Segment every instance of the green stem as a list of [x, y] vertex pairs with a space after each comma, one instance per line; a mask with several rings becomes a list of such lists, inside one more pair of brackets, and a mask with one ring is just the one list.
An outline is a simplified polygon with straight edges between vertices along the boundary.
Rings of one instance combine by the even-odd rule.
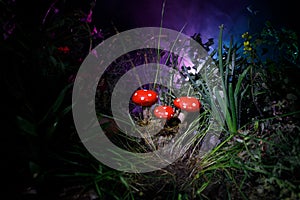
[[234, 133], [238, 132], [237, 131], [237, 125], [236, 108], [236, 103], [234, 99], [233, 88], [232, 83], [229, 83], [229, 96], [230, 106], [230, 110], [232, 118], [232, 125], [233, 126], [229, 127], [231, 132]]
[[218, 61], [219, 63], [219, 67], [220, 75], [222, 80], [222, 84], [223, 88], [225, 88], [224, 77], [223, 65], [222, 52], [222, 39], [224, 26], [223, 23], [220, 27], [219, 39], [218, 44], [218, 52], [219, 56], [217, 57], [219, 57]]

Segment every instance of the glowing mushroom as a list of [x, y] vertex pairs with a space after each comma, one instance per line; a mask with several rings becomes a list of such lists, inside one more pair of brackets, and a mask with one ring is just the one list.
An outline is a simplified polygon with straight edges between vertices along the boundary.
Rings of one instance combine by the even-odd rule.
[[140, 90], [135, 91], [131, 98], [132, 102], [136, 104], [137, 105], [142, 106], [143, 112], [144, 121], [145, 119], [146, 121], [149, 117], [149, 107], [150, 107], [158, 101], [158, 95], [155, 91], [151, 90], [142, 89]]
[[164, 119], [168, 119], [168, 120], [173, 117], [175, 112], [174, 113], [174, 109], [170, 106], [157, 106], [154, 110], [154, 115], [158, 118]]
[[187, 112], [198, 112], [200, 110], [201, 104], [199, 100], [197, 98], [193, 97], [189, 97], [185, 96], [187, 97], [180, 97], [175, 99], [173, 103], [175, 104], [173, 105], [182, 111], [183, 112], [179, 113], [178, 117], [182, 123], [184, 119], [187, 114]]

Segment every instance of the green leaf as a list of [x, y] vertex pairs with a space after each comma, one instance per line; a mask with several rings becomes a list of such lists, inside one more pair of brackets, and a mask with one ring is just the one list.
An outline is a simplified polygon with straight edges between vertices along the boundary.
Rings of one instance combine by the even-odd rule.
[[67, 107], [60, 113], [60, 117], [62, 117], [69, 113], [72, 109], [73, 107], [73, 105], [71, 105]]
[[236, 97], [237, 97], [239, 92], [240, 92], [241, 86], [241, 84], [246, 75], [251, 67], [252, 66], [248, 66], [243, 72], [241, 75], [239, 75], [237, 83], [235, 88], [234, 95]]
[[255, 121], [254, 126], [254, 131], [257, 131], [259, 126], [259, 121]]
[[41, 169], [39, 165], [34, 162], [30, 161], [29, 162], [29, 166], [30, 172], [34, 175], [39, 173]]
[[129, 186], [126, 180], [121, 176], [120, 175], [120, 179], [121, 181], [128, 190], [129, 188]]
[[57, 61], [53, 56], [49, 56], [50, 63], [52, 63], [55, 67], [57, 65]]
[[17, 116], [17, 124], [20, 129], [26, 133], [27, 133], [32, 136], [37, 136], [36, 127], [35, 123], [33, 123], [19, 116]]
[[53, 105], [50, 109], [50, 111], [51, 109], [53, 113], [56, 113], [61, 105], [64, 99], [65, 95], [67, 91], [73, 84], [70, 84], [64, 88], [59, 95], [57, 99]]
[[[215, 87], [214, 90], [214, 94], [216, 97], [216, 99], [221, 109], [221, 111], [222, 111], [225, 118], [225, 120], [230, 131], [233, 130], [232, 116], [230, 114], [230, 110], [229, 112], [227, 101], [226, 103], [225, 97], [221, 97], [220, 93], [219, 92], [215, 90]], [[226, 92], [222, 93], [225, 94], [225, 93]]]
[[57, 127], [58, 124], [62, 117], [63, 117], [68, 113], [71, 111], [72, 107], [72, 105], [71, 105], [67, 107], [60, 113], [59, 113], [58, 117], [56, 117], [49, 127], [48, 126], [46, 133], [47, 131], [47, 136], [48, 138], [52, 137], [54, 132], [56, 131]]
[[232, 127], [231, 127], [234, 134], [237, 130], [237, 103], [238, 103], [236, 99], [237, 98], [234, 98], [232, 83], [229, 83], [229, 97], [230, 111], [232, 119]]
[[58, 97], [54, 103], [50, 108], [44, 117], [40, 122], [40, 123], [43, 122], [49, 118], [49, 116], [53, 115], [57, 113], [65, 97], [65, 95], [68, 90], [73, 84], [70, 84], [66, 86], [60, 93]]

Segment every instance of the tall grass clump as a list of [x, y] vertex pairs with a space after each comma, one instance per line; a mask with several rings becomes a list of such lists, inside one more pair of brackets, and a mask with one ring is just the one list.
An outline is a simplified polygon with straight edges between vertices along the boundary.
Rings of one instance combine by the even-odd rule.
[[[279, 81], [272, 76], [280, 76], [279, 80], [285, 79], [279, 74], [273, 74], [280, 71], [285, 75], [288, 68], [297, 71], [296, 63], [297, 59], [296, 36], [290, 31], [287, 42], [279, 41], [278, 35], [282, 32], [288, 33], [286, 29], [276, 30], [268, 22], [260, 35], [251, 36], [248, 32], [242, 35], [243, 44], [233, 44], [231, 40], [229, 48], [222, 45], [222, 25], [220, 29], [218, 52], [216, 60], [222, 79], [223, 90], [222, 95], [217, 95], [217, 101], [221, 106], [226, 124], [225, 132], [220, 143], [209, 153], [202, 158], [199, 164], [200, 168], [191, 185], [195, 190], [194, 195], [201, 199], [213, 199], [217, 198], [228, 199], [255, 199], [259, 198], [268, 199], [299, 199], [299, 177], [296, 171], [300, 167], [296, 162], [286, 161], [286, 159], [299, 160], [298, 136], [299, 130], [298, 115], [299, 111], [294, 106], [291, 110], [287, 105], [293, 105], [296, 100], [294, 94], [299, 94], [299, 90], [292, 85], [288, 93], [278, 93], [278, 88], [271, 86]], [[273, 42], [277, 44], [284, 44], [279, 47], [285, 52], [280, 53], [276, 49], [276, 54], [285, 56], [272, 60], [268, 59], [275, 53], [266, 49], [273, 49]], [[274, 70], [275, 65], [283, 68]], [[286, 124], [286, 120], [290, 120], [290, 125]], [[290, 84], [289, 80], [283, 87]]]

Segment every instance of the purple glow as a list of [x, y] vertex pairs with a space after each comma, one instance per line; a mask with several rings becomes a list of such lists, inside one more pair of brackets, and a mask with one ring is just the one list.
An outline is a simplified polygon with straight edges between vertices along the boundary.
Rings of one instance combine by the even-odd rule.
[[[184, 0], [167, 0], [165, 7], [163, 21], [163, 27], [179, 31], [185, 26], [183, 33], [191, 36], [195, 33], [200, 33], [204, 43], [210, 38], [214, 38], [215, 44], [212, 48], [216, 48], [219, 32], [219, 26], [224, 23], [224, 35], [223, 39], [225, 43], [228, 43], [231, 35], [239, 39], [242, 33], [250, 30], [250, 22], [254, 14], [250, 12], [248, 8], [252, 5], [253, 1], [247, 0]], [[157, 27], [160, 26], [161, 20], [161, 12], [163, 4], [163, 0], [156, 1], [145, 0], [143, 1], [136, 1], [128, 6], [127, 11], [128, 16], [135, 27], [153, 26]]]
[[[165, 28], [181, 31], [184, 26], [183, 33], [192, 36], [199, 33], [204, 44], [210, 38], [214, 39], [213, 49], [217, 48], [219, 32], [219, 25], [224, 25], [223, 43], [228, 44], [232, 35], [235, 42], [242, 42], [241, 35], [245, 32], [253, 33], [261, 31], [266, 21], [276, 22], [280, 18], [282, 22], [289, 19], [280, 14], [282, 5], [269, 0], [262, 1], [256, 0], [155, 0], [136, 0], [126, 1], [116, 0], [96, 4], [93, 15], [97, 27], [109, 27], [113, 24], [114, 27], [121, 31], [142, 27], [161, 27], [162, 9], [165, 1], [164, 12], [162, 26]], [[285, 6], [286, 13], [290, 11], [286, 8], [291, 6]], [[114, 35], [114, 29], [108, 33]], [[277, 14], [281, 16], [276, 18]]]

